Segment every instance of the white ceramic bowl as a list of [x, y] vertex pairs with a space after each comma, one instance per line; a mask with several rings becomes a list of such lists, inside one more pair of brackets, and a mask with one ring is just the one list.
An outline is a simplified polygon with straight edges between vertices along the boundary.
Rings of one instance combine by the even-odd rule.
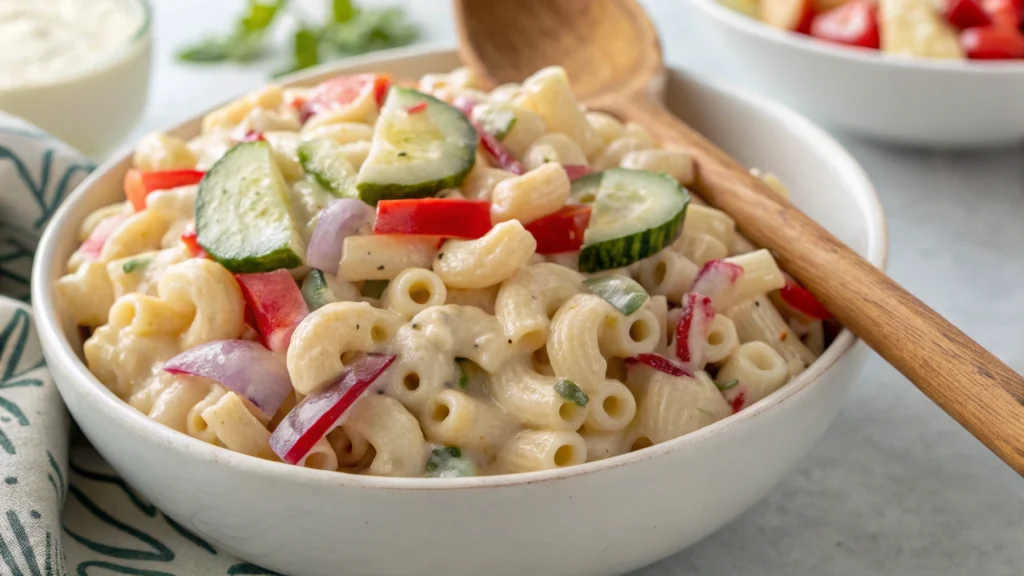
[[987, 62], [973, 61], [949, 61], [902, 57], [869, 50], [837, 46], [795, 33], [781, 31], [725, 7], [716, 0], [691, 0], [693, 28], [701, 31], [717, 53], [729, 59], [750, 86], [797, 109], [823, 124], [879, 140], [904, 145], [949, 148], [1007, 145], [1024, 141], [1024, 61]]
[[151, 29], [152, 9], [148, 0], [123, 0], [127, 10], [137, 11], [139, 27], [133, 36], [118, 49], [105, 56], [93, 66], [45, 81], [23, 86], [0, 89], [0, 110], [25, 119], [94, 158], [101, 158], [113, 150], [134, 127], [143, 110], [148, 92], [151, 63]]
[[[700, 431], [639, 452], [576, 467], [530, 474], [442, 480], [385, 478], [325, 472], [264, 461], [217, 448], [161, 426], [119, 400], [90, 374], [76, 355], [78, 331], [65, 332], [52, 289], [77, 241], [72, 233], [90, 210], [120, 199], [120, 182], [129, 158], [109, 161], [73, 193], [52, 221], [38, 249], [33, 277], [34, 311], [47, 360], [70, 411], [95, 447], [131, 484], [175, 520], [224, 549], [247, 560], [295, 576], [450, 574], [454, 575], [594, 575], [623, 573], [681, 550], [735, 518], [771, 490], [826, 429], [865, 360], [866, 348], [845, 330], [825, 354], [801, 376], [756, 405]], [[790, 183], [797, 203], [875, 265], [884, 266], [887, 248], [884, 219], [875, 191], [862, 169], [835, 141], [796, 113], [757, 97], [718, 87], [673, 71], [668, 96], [676, 113], [746, 162], [772, 168]], [[452, 50], [405, 51], [344, 62], [301, 77], [309, 82], [340, 73], [383, 71], [402, 78], [450, 70], [459, 63]], [[194, 121], [177, 133], [195, 133]]]

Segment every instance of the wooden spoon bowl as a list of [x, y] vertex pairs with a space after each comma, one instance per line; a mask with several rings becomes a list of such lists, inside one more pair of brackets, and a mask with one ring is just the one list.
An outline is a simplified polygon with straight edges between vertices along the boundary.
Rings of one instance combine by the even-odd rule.
[[748, 238], [774, 252], [783, 268], [799, 280], [843, 323], [1015, 470], [1024, 476], [1024, 379], [809, 218], [772, 191], [741, 164], [669, 112], [661, 105], [665, 74], [655, 29], [642, 9], [634, 0], [519, 0], [511, 3], [486, 0], [453, 0], [462, 60], [488, 83], [518, 82], [544, 66], [559, 65], [567, 70], [575, 91], [588, 105], [643, 124], [663, 144], [684, 148], [692, 154], [698, 167], [697, 192], [712, 205], [730, 214]]

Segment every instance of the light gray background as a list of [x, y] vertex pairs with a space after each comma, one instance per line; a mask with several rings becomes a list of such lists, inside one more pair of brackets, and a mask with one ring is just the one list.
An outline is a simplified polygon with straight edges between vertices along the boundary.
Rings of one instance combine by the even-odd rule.
[[[690, 549], [635, 573], [642, 576], [739, 575], [924, 575], [1021, 576], [1024, 572], [1024, 480], [1004, 465], [876, 355], [825, 437], [769, 497], [718, 533]], [[1024, 370], [1024, 148], [972, 153], [947, 153], [899, 150], [841, 138], [870, 174], [881, 195], [888, 220], [892, 246], [889, 271], [894, 278], [1020, 372]], [[184, 43], [211, 31], [225, 29], [243, 0], [155, 0], [156, 55], [151, 97], [144, 118], [129, 143], [149, 131], [189, 117], [200, 110], [262, 84], [279, 62], [250, 67], [189, 67], [175, 62], [173, 52]], [[702, 32], [687, 24], [687, 0], [645, 1], [662, 33], [667, 62], [742, 84], [700, 40]], [[447, 0], [404, 1], [424, 29], [424, 42], [455, 43]], [[296, 0], [316, 10], [322, 0]]]

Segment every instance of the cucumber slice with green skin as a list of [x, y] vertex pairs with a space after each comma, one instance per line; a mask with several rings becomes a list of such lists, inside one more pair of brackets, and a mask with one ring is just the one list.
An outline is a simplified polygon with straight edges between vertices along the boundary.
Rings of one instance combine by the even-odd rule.
[[580, 178], [572, 183], [571, 202], [593, 205], [590, 222], [585, 234], [579, 260], [579, 271], [592, 272], [623, 267], [653, 255], [673, 243], [681, 233], [689, 198], [688, 191], [668, 175], [649, 171], [615, 168]]
[[312, 140], [299, 145], [297, 151], [300, 162], [305, 172], [309, 175], [319, 184], [337, 198], [355, 198], [357, 193], [354, 187], [356, 173], [340, 145], [333, 140], [324, 138]]
[[493, 135], [499, 140], [503, 140], [511, 131], [514, 127], [517, 120], [515, 112], [511, 107], [501, 104], [484, 103], [474, 107], [472, 111], [472, 117], [474, 122], [484, 130]]
[[318, 269], [313, 269], [303, 282], [301, 288], [301, 294], [308, 307], [310, 312], [314, 311], [328, 304], [338, 300], [330, 285], [328, 276]]
[[599, 296], [625, 316], [628, 316], [637, 311], [650, 297], [641, 285], [632, 279], [621, 276], [607, 276], [589, 279], [583, 282], [593, 293]]
[[376, 125], [370, 152], [359, 172], [356, 185], [360, 199], [372, 205], [383, 199], [419, 198], [432, 196], [442, 189], [458, 187], [474, 165], [478, 136], [472, 125], [461, 111], [433, 97], [408, 88], [392, 87]]
[[239, 143], [211, 168], [200, 184], [195, 207], [195, 222], [198, 244], [216, 261], [232, 272], [239, 273], [269, 272], [280, 268], [294, 268], [303, 265], [304, 244], [298, 228], [290, 213], [289, 189], [274, 160], [271, 146], [265, 141]]

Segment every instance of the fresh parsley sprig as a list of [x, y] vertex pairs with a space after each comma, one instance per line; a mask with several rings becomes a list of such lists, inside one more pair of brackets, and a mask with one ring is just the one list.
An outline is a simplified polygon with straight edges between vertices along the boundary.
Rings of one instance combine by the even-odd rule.
[[249, 0], [246, 10], [238, 19], [229, 33], [204, 39], [178, 52], [179, 60], [196, 63], [235, 62], [244, 63], [257, 60], [266, 54], [269, 34], [282, 14], [290, 13], [298, 27], [291, 33], [291, 63], [278, 74], [304, 69], [335, 58], [405, 45], [415, 41], [419, 34], [418, 28], [408, 20], [404, 11], [397, 7], [361, 9], [350, 0], [330, 0], [327, 22], [313, 23], [307, 15], [290, 11], [290, 0]]

